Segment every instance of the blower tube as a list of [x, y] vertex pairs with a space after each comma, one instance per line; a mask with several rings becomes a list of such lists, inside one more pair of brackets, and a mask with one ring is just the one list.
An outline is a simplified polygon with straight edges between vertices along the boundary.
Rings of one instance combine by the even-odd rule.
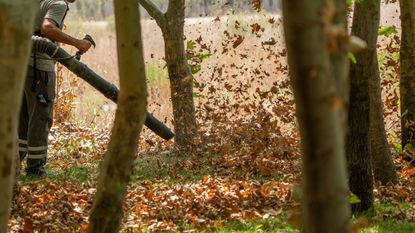
[[[116, 103], [118, 98], [119, 90], [115, 85], [109, 82], [104, 79], [83, 63], [79, 61], [69, 54], [63, 49], [56, 45], [56, 44], [45, 38], [37, 36], [32, 36], [33, 52], [45, 53], [45, 54], [49, 55], [52, 59], [57, 61], [63, 65], [69, 70], [82, 79], [88, 83], [100, 92], [106, 97]], [[145, 125], [155, 133], [161, 137], [166, 140], [172, 139], [175, 135], [168, 127], [155, 117], [151, 114], [147, 112], [146, 120]]]

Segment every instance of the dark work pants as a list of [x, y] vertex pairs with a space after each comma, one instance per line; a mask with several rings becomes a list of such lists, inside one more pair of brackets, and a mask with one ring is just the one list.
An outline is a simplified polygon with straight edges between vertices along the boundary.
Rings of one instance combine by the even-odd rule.
[[26, 173], [29, 175], [41, 175], [45, 174], [44, 166], [47, 158], [48, 142], [48, 137], [53, 119], [53, 101], [55, 97], [55, 73], [37, 70], [35, 75], [33, 67], [29, 67], [26, 80], [19, 122], [19, 150], [20, 162], [27, 156], [27, 162]]

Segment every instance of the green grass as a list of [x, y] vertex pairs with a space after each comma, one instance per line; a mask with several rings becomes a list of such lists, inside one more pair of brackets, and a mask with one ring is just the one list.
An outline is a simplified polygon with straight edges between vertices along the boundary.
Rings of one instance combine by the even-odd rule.
[[78, 16], [70, 15], [69, 14], [67, 18], [65, 21], [65, 25], [67, 25], [67, 27], [65, 32], [71, 35], [79, 35], [83, 34], [87, 32], [87, 29], [84, 24], [84, 19]]
[[[219, 225], [210, 229], [203, 229], [207, 227], [200, 226], [190, 225], [189, 224], [180, 226], [178, 230], [174, 231], [177, 233], [181, 232], [185, 232], [194, 229], [199, 229], [195, 232], [210, 233], [231, 233], [235, 232], [242, 233], [262, 233], [266, 232], [289, 233], [297, 233], [300, 231], [293, 228], [288, 224], [287, 224], [285, 220], [283, 221], [276, 219], [271, 218], [266, 220], [256, 221], [232, 221], [223, 225]], [[143, 229], [139, 231], [134, 231], [134, 233], [148, 233], [153, 231], [147, 229]]]
[[147, 63], [146, 66], [146, 70], [147, 82], [150, 87], [155, 86], [169, 86], [168, 72], [166, 68], [159, 64], [155, 63]]
[[82, 183], [85, 183], [90, 181], [96, 179], [97, 175], [97, 170], [98, 164], [85, 164], [79, 165], [75, 164], [62, 168], [58, 167], [55, 165], [48, 163], [46, 168], [48, 175], [46, 179], [41, 177], [26, 175], [25, 174], [24, 170], [22, 170], [22, 174], [20, 177], [20, 181], [24, 183], [39, 182], [50, 180], [76, 180]]
[[[398, 220], [391, 220], [402, 214], [413, 209], [413, 204], [404, 202], [395, 202], [375, 202], [375, 211], [371, 210], [366, 214], [361, 215], [367, 219], [370, 225], [359, 232], [363, 233], [411, 233], [415, 232], [415, 222], [402, 221]], [[391, 219], [383, 219], [383, 215]], [[356, 218], [360, 216], [355, 216]]]
[[[178, 182], [192, 183], [197, 181], [206, 175], [221, 175], [221, 171], [206, 163], [207, 159], [197, 158], [190, 160], [183, 156], [178, 156], [172, 153], [160, 155], [148, 156], [136, 160], [132, 183], [147, 180], [160, 179], [166, 184], [170, 183], [174, 184]], [[376, 202], [375, 205], [376, 212], [362, 215], [368, 219], [368, 226], [358, 232], [363, 233], [411, 233], [415, 232], [415, 222], [393, 220], [401, 213], [406, 213], [411, 210], [413, 204], [402, 202]], [[291, 226], [283, 213], [280, 219], [269, 219], [257, 221], [233, 221], [226, 223], [222, 223], [218, 220], [220, 224], [216, 225], [212, 223], [210, 227], [185, 223], [181, 224], [176, 232], [182, 232], [192, 229], [200, 229], [196, 232], [210, 232], [225, 233], [238, 232], [242, 233], [267, 232], [295, 233], [300, 231]], [[72, 161], [72, 165], [61, 168], [54, 162], [47, 164], [47, 171], [53, 175], [47, 179], [40, 179], [22, 175], [20, 181], [29, 183], [33, 182], [46, 183], [51, 180], [76, 180], [82, 182], [80, 183], [96, 180], [99, 161], [95, 161], [90, 163], [79, 164], [75, 163], [73, 158], [65, 158], [63, 162]], [[195, 168], [187, 169], [179, 165], [183, 164], [190, 161], [195, 163]], [[271, 177], [267, 177], [253, 176], [250, 178], [265, 179], [274, 179]], [[145, 229], [140, 231], [134, 231], [138, 233], [152, 232]], [[355, 215], [354, 219], [361, 217]], [[161, 183], [155, 182], [156, 185]]]
[[106, 104], [108, 100], [95, 90], [91, 88], [85, 88], [82, 94], [78, 96], [75, 100], [74, 105], [78, 105], [75, 110], [71, 112], [71, 120], [75, 122], [79, 122], [84, 125], [89, 125], [89, 126], [97, 124], [96, 118], [100, 115], [105, 115], [106, 113], [102, 110], [104, 105]]
[[214, 230], [213, 232], [221, 233], [242, 232], [250, 233], [250, 232], [254, 233], [259, 232], [257, 233], [266, 232], [272, 232], [291, 233], [295, 233], [299, 232], [299, 231], [293, 228], [288, 224], [284, 221], [279, 221], [275, 219], [267, 219], [269, 220], [257, 221], [249, 221], [243, 222], [235, 221], [230, 223], [222, 228]]
[[[220, 169], [216, 168], [208, 162], [219, 158], [219, 156], [212, 155], [208, 158], [201, 157], [189, 158], [171, 153], [167, 153], [137, 158], [131, 183], [149, 180], [159, 179], [163, 182], [154, 182], [154, 185], [173, 184], [179, 182], [188, 183], [192, 183], [196, 182], [206, 175], [219, 176], [228, 176], [239, 172], [231, 169]], [[394, 220], [395, 219], [401, 219], [399, 214], [407, 213], [413, 209], [413, 203], [409, 203], [395, 201], [391, 202], [375, 202], [375, 212], [369, 212], [360, 216], [354, 216], [354, 220], [364, 216], [368, 221], [368, 226], [358, 231], [362, 233], [411, 233], [415, 232], [415, 222]], [[97, 179], [99, 161], [91, 161], [77, 162], [77, 159], [69, 156], [59, 155], [58, 157], [51, 159], [47, 166], [47, 170], [52, 176], [47, 179], [40, 179], [22, 175], [20, 180], [24, 183], [30, 183], [34, 182], [42, 184], [55, 180], [75, 180], [82, 183], [91, 181]], [[201, 225], [195, 225], [184, 222], [180, 224], [177, 232], [182, 232], [193, 229], [198, 229], [198, 232], [215, 232], [220, 233], [241, 232], [241, 233], [268, 232], [295, 233], [300, 231], [289, 225], [286, 215], [283, 212], [280, 219], [271, 219], [251, 221], [240, 221], [222, 222], [218, 220], [218, 224], [211, 223], [209, 227]], [[249, 179], [256, 180], [278, 180], [279, 174], [270, 177], [266, 177], [256, 174], [251, 174]], [[187, 169], [184, 165], [187, 163], [193, 163], [192, 167]], [[62, 167], [58, 166], [59, 163], [65, 163], [69, 165]], [[152, 232], [145, 229], [137, 232]]]
[[[217, 169], [212, 161], [216, 161], [221, 159], [220, 156], [210, 154], [208, 158], [203, 156], [190, 158], [172, 153], [168, 153], [161, 155], [148, 156], [136, 159], [136, 162], [132, 179], [132, 182], [142, 181], [147, 180], [160, 179], [172, 184], [179, 182], [184, 183], [194, 183], [200, 180], [205, 176], [214, 176], [240, 178], [245, 180], [247, 176], [252, 180], [266, 182], [271, 180], [279, 182], [285, 175], [276, 171], [269, 176], [265, 176], [258, 173], [251, 173], [249, 174], [241, 169], [227, 168]], [[194, 164], [189, 168], [185, 165], [190, 163]]]
[[[190, 158], [172, 153], [164, 153], [166, 154], [153, 155], [142, 157], [136, 159], [131, 182], [133, 183], [143, 181], [158, 179], [162, 180], [166, 183], [170, 184], [183, 183], [195, 183], [200, 180], [205, 176], [214, 176], [240, 178], [245, 180], [247, 176], [246, 172], [240, 169], [227, 168], [219, 169], [210, 161], [219, 160], [220, 156], [210, 155], [210, 157], [194, 157]], [[49, 179], [66, 180], [76, 180], [80, 182], [85, 182], [95, 180], [98, 175], [98, 169], [100, 162], [81, 157], [77, 158], [70, 155], [74, 154], [78, 154], [78, 148], [82, 141], [75, 141], [69, 140], [65, 143], [65, 148], [60, 148], [58, 156], [49, 160], [46, 166], [46, 169], [50, 175]], [[280, 180], [285, 176], [281, 173], [275, 172], [270, 176], [264, 176], [258, 173], [247, 174], [251, 180], [266, 182], [270, 180], [276, 181]], [[21, 179], [24, 182], [30, 182], [39, 179], [35, 177], [28, 177], [22, 174]], [[78, 163], [77, 160], [86, 160], [86, 162]], [[61, 168], [59, 163], [67, 164]]]
[[107, 25], [107, 29], [112, 32], [116, 31], [115, 30], [115, 16], [113, 15], [111, 15], [106, 18]]
[[392, 202], [386, 202], [378, 203], [380, 202], [375, 203], [375, 208], [376, 212], [385, 214], [390, 215], [396, 215], [400, 213], [405, 212], [413, 208], [413, 203], [399, 202], [397, 200], [397, 202], [390, 203]]
[[[152, 157], [137, 158], [133, 175], [132, 182], [147, 180], [151, 180], [157, 178], [164, 180], [169, 183], [175, 183], [179, 181], [189, 183], [193, 183], [199, 180], [204, 176], [209, 175], [214, 175], [215, 173], [214, 168], [210, 166], [205, 164], [191, 171], [181, 166], [187, 162], [187, 158], [183, 156], [179, 156], [175, 154], [171, 153], [171, 154], [160, 155]], [[198, 164], [203, 162], [203, 158], [199, 158]], [[193, 160], [188, 160], [191, 162]]]
[[399, 221], [378, 221], [380, 222], [375, 222], [370, 224], [371, 226], [360, 231], [360, 233], [411, 233], [415, 232], [415, 222]]

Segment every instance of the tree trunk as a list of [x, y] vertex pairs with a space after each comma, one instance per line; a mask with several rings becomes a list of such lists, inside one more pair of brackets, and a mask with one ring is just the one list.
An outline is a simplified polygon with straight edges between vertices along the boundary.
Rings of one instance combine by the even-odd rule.
[[138, 138], [146, 116], [147, 95], [144, 63], [141, 36], [141, 31], [139, 10], [137, 7], [137, 0], [114, 0], [114, 6], [116, 19], [117, 45], [120, 75], [120, 95], [118, 101], [118, 106], [110, 143], [102, 165], [98, 186], [98, 190], [96, 194], [92, 211], [90, 217], [90, 225], [88, 231], [91, 233], [98, 233], [107, 232], [109, 233], [118, 232], [122, 217], [122, 208], [129, 180], [132, 173], [133, 163], [136, 156]]
[[348, 120], [350, 129], [347, 139], [347, 154], [349, 177], [349, 184], [351, 192], [355, 194], [361, 201], [359, 204], [353, 205], [353, 209], [358, 212], [367, 210], [373, 206], [373, 181], [370, 146], [370, 98], [369, 94], [370, 90], [370, 79], [375, 79], [375, 74], [374, 72], [377, 67], [376, 46], [378, 31], [380, 13], [380, 1], [365, 1], [361, 3], [355, 2], [352, 30], [352, 34], [362, 39], [367, 42], [367, 48], [356, 55], [357, 64], [351, 64], [350, 71], [350, 96], [349, 115]]
[[176, 135], [175, 140], [177, 149], [183, 151], [192, 148], [194, 139], [197, 135], [197, 125], [195, 113], [195, 109], [193, 95], [193, 76], [187, 63], [186, 50], [184, 43], [185, 0], [170, 0], [168, 8], [165, 14], [156, 6], [152, 0], [139, 0], [139, 3], [145, 8], [152, 18], [154, 18], [161, 29], [163, 34], [165, 45], [165, 54], [171, 88], [171, 95], [173, 107], [174, 125]]
[[[376, 46], [373, 51], [373, 61], [370, 67], [365, 68], [373, 73], [369, 79], [370, 115], [370, 142], [374, 179], [381, 182], [382, 184], [386, 184], [390, 182], [395, 184], [398, 183], [395, 166], [393, 162], [392, 156], [387, 139], [383, 115], [383, 103], [381, 95], [381, 87]], [[373, 10], [380, 10], [380, 8], [373, 7]]]
[[327, 5], [325, 0], [298, 0], [296, 1], [283, 1], [283, 8], [284, 24], [290, 69], [302, 142], [304, 183], [303, 208], [303, 220], [304, 232], [317, 233], [333, 232], [331, 233], [350, 232], [350, 211], [347, 197], [348, 193], [344, 145], [344, 133], [341, 124], [342, 120], [339, 111], [344, 111], [343, 106], [337, 103], [342, 100], [336, 90], [335, 77], [332, 66], [331, 55], [327, 45], [329, 41], [338, 39], [329, 34], [334, 18], [323, 18], [322, 11], [328, 15], [334, 15], [335, 8], [331, 8]]
[[203, 0], [204, 8], [205, 17], [206, 15], [207, 17], [210, 13], [211, 4], [209, 0]]
[[172, 104], [173, 104], [174, 125], [176, 135], [175, 140], [177, 147], [181, 150], [190, 149], [193, 144], [193, 140], [197, 131], [193, 93], [193, 76], [190, 70], [187, 62], [186, 51], [183, 40], [184, 36], [185, 4], [185, 0], [171, 0], [169, 3], [169, 7], [166, 13], [167, 24], [162, 28], [165, 45], [165, 51], [166, 59], [170, 82]]
[[349, 44], [343, 42], [349, 37], [348, 32], [347, 21], [348, 13], [347, 15], [348, 7], [347, 2], [343, 0], [335, 0], [334, 3], [336, 7], [333, 17], [333, 27], [340, 29], [340, 34], [334, 35], [339, 39], [330, 41], [331, 53], [330, 55], [332, 71], [335, 77], [337, 93], [339, 94], [343, 108], [338, 111], [341, 121], [342, 131], [345, 138], [348, 128], [347, 116], [348, 111], [349, 93], [349, 62], [348, 53], [350, 48]]
[[1, 95], [0, 102], [0, 188], [0, 232], [7, 232], [10, 206], [12, 195], [12, 188], [15, 176], [15, 162], [18, 157], [17, 150], [17, 134], [18, 116], [21, 104], [24, 83], [30, 51], [30, 40], [32, 33], [35, 14], [38, 5], [35, 1], [15, 0], [0, 0], [0, 84], [0, 91]]
[[[342, 99], [342, 101], [347, 107], [349, 96], [349, 60], [348, 56], [349, 46], [347, 43], [344, 43], [344, 39], [348, 37], [347, 28], [347, 13], [348, 9], [347, 2], [343, 0], [335, 0], [334, 3], [336, 7], [333, 18], [333, 26], [340, 29], [345, 34], [338, 34], [337, 36], [340, 40], [332, 40], [330, 44], [332, 48], [331, 59], [332, 69], [336, 79], [336, 85], [337, 91]], [[347, 113], [347, 108], [344, 108], [344, 110], [341, 114], [343, 118], [344, 122], [345, 131], [346, 133]]]
[[401, 72], [400, 77], [400, 91], [401, 113], [402, 141], [402, 146], [405, 147], [408, 143], [415, 147], [415, 73], [415, 2], [412, 0], [400, 0], [401, 16], [401, 25], [402, 29], [400, 57], [400, 68]]

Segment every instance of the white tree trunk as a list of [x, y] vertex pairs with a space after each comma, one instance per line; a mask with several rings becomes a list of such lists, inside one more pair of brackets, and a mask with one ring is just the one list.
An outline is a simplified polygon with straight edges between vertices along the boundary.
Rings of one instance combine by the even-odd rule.
[[30, 40], [32, 34], [34, 18], [38, 3], [37, 1], [17, 0], [0, 0], [0, 98], [0, 201], [0, 233], [7, 232], [7, 226], [12, 195], [12, 188], [14, 181], [15, 162], [14, 161], [17, 156], [17, 132], [18, 116], [21, 104], [23, 88], [31, 45]]

